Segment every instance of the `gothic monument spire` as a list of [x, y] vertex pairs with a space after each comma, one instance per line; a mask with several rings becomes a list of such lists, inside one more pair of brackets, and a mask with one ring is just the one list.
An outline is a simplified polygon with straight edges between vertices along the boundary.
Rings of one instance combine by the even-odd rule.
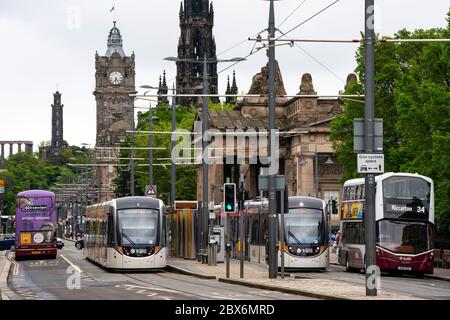
[[[178, 44], [178, 58], [185, 60], [202, 60], [206, 56], [207, 60], [212, 60], [216, 59], [216, 46], [213, 34], [214, 14], [212, 3], [208, 0], [184, 0], [184, 6], [181, 2], [180, 9], [180, 26], [181, 32]], [[199, 63], [194, 63], [187, 61], [177, 61], [177, 77], [176, 79], [178, 91], [185, 94], [192, 93], [201, 93], [201, 89], [193, 90], [191, 89], [202, 85], [203, 65]], [[214, 94], [218, 92], [217, 63], [208, 63], [209, 92]], [[179, 102], [184, 105], [188, 105], [197, 101], [193, 98], [184, 98]]]

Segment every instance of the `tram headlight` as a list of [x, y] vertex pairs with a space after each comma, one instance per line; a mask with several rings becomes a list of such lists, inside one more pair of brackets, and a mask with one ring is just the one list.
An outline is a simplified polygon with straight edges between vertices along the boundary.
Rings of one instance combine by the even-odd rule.
[[131, 254], [135, 254], [136, 250], [135, 252], [135, 249], [132, 249], [130, 250]]
[[303, 251], [302, 250], [301, 248], [297, 248], [296, 252], [299, 254]]

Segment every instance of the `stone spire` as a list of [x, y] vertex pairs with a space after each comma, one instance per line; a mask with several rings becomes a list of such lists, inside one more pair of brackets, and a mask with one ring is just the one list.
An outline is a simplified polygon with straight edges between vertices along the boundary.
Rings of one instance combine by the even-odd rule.
[[236, 77], [235, 70], [233, 70], [233, 78], [232, 82], [231, 91], [232, 94], [236, 94], [238, 93], [238, 89], [236, 81]]
[[116, 21], [113, 22], [114, 25], [109, 34], [107, 44], [108, 48], [106, 54], [104, 54], [108, 57], [110, 57], [115, 52], [119, 53], [121, 57], [125, 57], [125, 54], [123, 50], [123, 43], [121, 35], [119, 30], [116, 26]]
[[[180, 6], [180, 36], [178, 42], [178, 53], [177, 57], [181, 60], [176, 63], [177, 67], [176, 86], [179, 91], [185, 94], [193, 93], [199, 93], [202, 91], [191, 89], [202, 85], [203, 65], [194, 62], [196, 60], [201, 60], [205, 57], [210, 60], [216, 60], [216, 45], [213, 33], [214, 19], [214, 9], [209, 0], [184, 0]], [[212, 94], [218, 94], [218, 84], [217, 63], [209, 63], [207, 68], [210, 86], [208, 91]], [[202, 100], [194, 97], [183, 97], [176, 100], [183, 105], [197, 104], [197, 102]], [[219, 98], [213, 97], [213, 102], [219, 102]]]
[[[232, 94], [231, 92], [230, 81], [230, 77], [228, 74], [227, 79], [227, 86], [225, 94], [228, 95]], [[232, 97], [226, 97], [226, 102], [227, 104], [231, 104], [233, 99]]]
[[[168, 91], [168, 88], [166, 78], [166, 73], [164, 69], [163, 74], [163, 75], [162, 79], [160, 75], [159, 79], [159, 83], [158, 90], [157, 94], [167, 95]], [[164, 104], [169, 102], [167, 96], [163, 97], [158, 97], [158, 105], [164, 103]]]

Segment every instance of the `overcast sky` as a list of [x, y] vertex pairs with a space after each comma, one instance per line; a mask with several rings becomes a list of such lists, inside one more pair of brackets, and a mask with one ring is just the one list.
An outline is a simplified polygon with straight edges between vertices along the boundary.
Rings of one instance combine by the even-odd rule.
[[[170, 85], [176, 74], [175, 63], [163, 61], [166, 56], [176, 56], [179, 33], [179, 0], [0, 0], [0, 59], [1, 63], [0, 82], [0, 140], [33, 140], [36, 149], [40, 142], [51, 138], [51, 105], [54, 91], [59, 88], [64, 106], [64, 139], [74, 146], [83, 143], [95, 144], [96, 106], [93, 94], [95, 83], [95, 52], [105, 55], [107, 38], [113, 20], [117, 20], [117, 25], [122, 35], [126, 55], [136, 53], [136, 85], [148, 84], [156, 86], [160, 75], [165, 68]], [[308, 72], [312, 74], [315, 89], [320, 94], [336, 94], [343, 88], [346, 75], [355, 69], [354, 59], [356, 46], [352, 44], [299, 44], [310, 56], [297, 47], [279, 47], [276, 54], [279, 61], [287, 94], [297, 94], [302, 73]], [[215, 20], [214, 32], [218, 54], [251, 36], [267, 27], [268, 13], [268, 2], [260, 0], [214, 0]], [[411, 30], [419, 28], [445, 27], [447, 10], [450, 6], [450, 0], [376, 0], [376, 32], [385, 35], [391, 35], [403, 27]], [[288, 35], [293, 38], [320, 38], [349, 39], [358, 38], [364, 24], [364, 0], [342, 0]], [[276, 22], [277, 26], [303, 2], [302, 6], [278, 28], [286, 32], [335, 0], [283, 0], [276, 3]], [[235, 66], [239, 91], [249, 92], [252, 77], [268, 61], [262, 49], [246, 61]], [[223, 59], [248, 55], [254, 44], [248, 41], [218, 57]], [[227, 75], [232, 74], [231, 69], [219, 74], [219, 92], [225, 92]], [[227, 65], [219, 65], [218, 70], [222, 70]]]

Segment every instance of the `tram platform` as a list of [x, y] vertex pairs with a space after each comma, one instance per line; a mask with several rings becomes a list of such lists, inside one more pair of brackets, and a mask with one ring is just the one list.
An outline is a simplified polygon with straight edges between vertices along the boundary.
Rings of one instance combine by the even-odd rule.
[[378, 290], [378, 297], [365, 297], [365, 287], [341, 281], [334, 280], [303, 277], [293, 274], [286, 273], [285, 278], [269, 279], [267, 266], [246, 261], [244, 267], [244, 278], [240, 278], [240, 261], [235, 259], [230, 259], [230, 278], [226, 278], [226, 267], [225, 263], [219, 263], [215, 266], [209, 266], [195, 260], [188, 260], [177, 258], [170, 258], [168, 262], [169, 268], [173, 271], [179, 272], [197, 277], [212, 279], [216, 279], [221, 282], [268, 290], [329, 300], [420, 300], [421, 299], [410, 295], [405, 295], [382, 290]]

